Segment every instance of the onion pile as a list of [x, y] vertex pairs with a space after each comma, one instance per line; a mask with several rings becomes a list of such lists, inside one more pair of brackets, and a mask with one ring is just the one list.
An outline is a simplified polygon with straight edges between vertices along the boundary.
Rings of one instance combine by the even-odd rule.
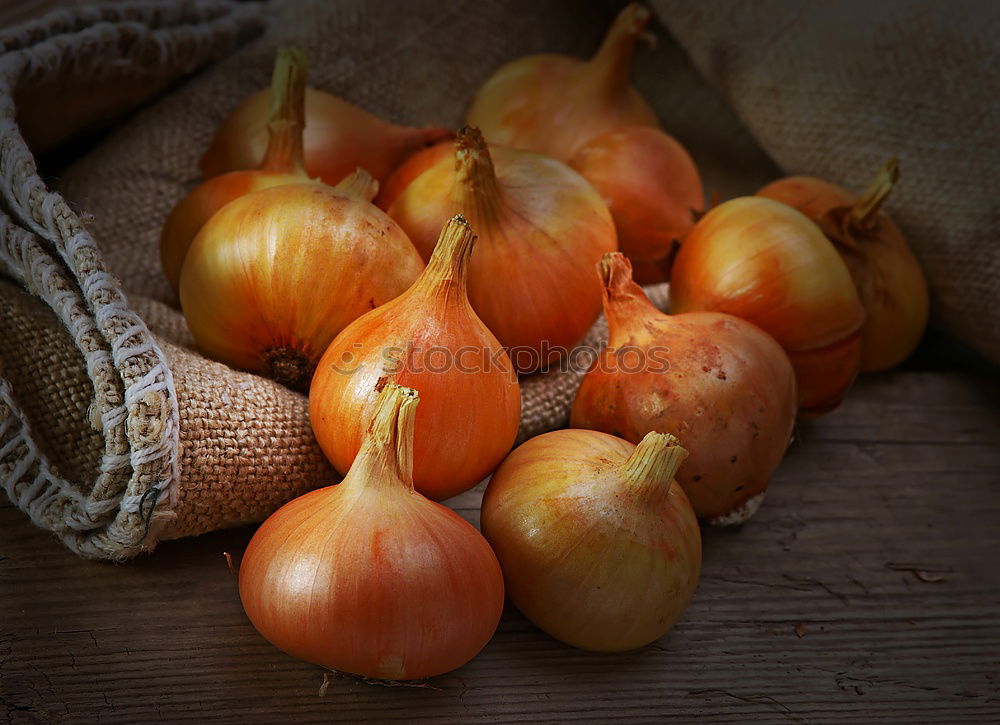
[[[898, 176], [891, 162], [861, 198], [819, 179], [793, 176], [704, 212], [704, 189], [694, 161], [629, 81], [633, 52], [652, 16], [633, 3], [620, 12], [595, 56], [587, 61], [551, 54], [525, 57], [503, 66], [478, 90], [460, 132], [393, 126], [323, 91], [305, 88], [305, 58], [291, 48], [279, 52], [270, 89], [245, 99], [223, 122], [201, 164], [208, 179], [177, 204], [162, 230], [161, 257], [198, 346], [211, 357], [309, 393], [309, 416], [316, 440], [344, 481], [288, 502], [263, 523], [246, 549], [239, 576], [240, 598], [251, 622], [272, 644], [305, 661], [368, 678], [402, 680], [431, 677], [461, 666], [483, 648], [497, 627], [506, 595], [538, 627], [568, 645], [606, 653], [634, 649], [662, 637], [681, 617], [697, 586], [702, 554], [699, 524], [741, 524], [757, 511], [790, 440], [796, 416], [829, 412], [841, 402], [858, 372], [895, 366], [915, 348], [927, 320], [927, 285], [897, 226], [878, 210]], [[522, 414], [518, 375], [544, 369], [583, 339], [603, 307], [609, 331], [568, 412], [571, 428], [533, 437], [512, 451]], [[481, 534], [439, 501], [468, 490], [486, 478]], [[670, 316], [655, 308], [636, 282], [670, 281]]]

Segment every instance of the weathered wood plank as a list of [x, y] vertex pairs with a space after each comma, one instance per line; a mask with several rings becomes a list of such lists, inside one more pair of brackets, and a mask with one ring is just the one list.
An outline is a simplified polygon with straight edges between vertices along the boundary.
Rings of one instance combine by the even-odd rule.
[[[509, 606], [496, 637], [472, 663], [431, 683], [436, 689], [382, 688], [335, 676], [321, 698], [322, 671], [279, 653], [255, 633], [244, 618], [222, 551], [240, 553], [253, 532], [247, 528], [164, 544], [153, 556], [119, 566], [77, 560], [7, 504], [0, 506], [0, 693], [10, 722], [116, 722], [361, 721], [568, 722], [757, 721], [787, 723], [962, 723], [1000, 721], [1000, 567], [1000, 424], [995, 381], [958, 375], [903, 373], [864, 380], [838, 413], [802, 426], [758, 516], [738, 531], [706, 531], [704, 572], [694, 603], [671, 634], [640, 652], [609, 656], [577, 652], [546, 637]], [[451, 502], [469, 519], [476, 521], [479, 493], [473, 491]]]

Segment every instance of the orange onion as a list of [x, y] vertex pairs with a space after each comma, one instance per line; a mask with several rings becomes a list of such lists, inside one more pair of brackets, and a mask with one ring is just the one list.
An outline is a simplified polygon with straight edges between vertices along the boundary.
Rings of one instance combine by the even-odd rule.
[[[333, 185], [357, 167], [366, 168], [377, 180], [382, 181], [408, 156], [421, 148], [452, 136], [452, 132], [441, 127], [417, 128], [391, 124], [329, 93], [308, 87], [305, 92], [305, 129], [303, 141], [304, 162], [307, 174]], [[263, 90], [246, 98], [225, 118], [199, 163], [205, 179], [230, 171], [257, 168], [264, 157], [267, 141], [266, 121], [270, 99], [268, 90]]]
[[655, 308], [631, 277], [631, 265], [621, 253], [605, 255], [598, 269], [605, 289], [604, 308], [609, 330], [608, 343], [584, 378], [572, 406], [570, 426], [598, 430], [638, 443], [648, 432], [672, 433], [681, 438], [690, 456], [676, 476], [699, 518], [713, 525], [739, 524], [754, 514], [763, 499], [765, 490], [789, 443], [797, 409], [794, 369], [778, 342], [754, 325], [724, 313], [701, 312], [667, 315]]
[[196, 343], [206, 354], [232, 366], [263, 374], [293, 388], [307, 387], [316, 363], [338, 332], [363, 313], [398, 296], [412, 284], [425, 265], [399, 225], [370, 203], [378, 185], [366, 172], [358, 170], [334, 188], [319, 184], [293, 184], [258, 190], [234, 200], [217, 212], [202, 228], [188, 252], [181, 271], [179, 300]]
[[456, 209], [467, 217], [481, 238], [469, 269], [469, 297], [478, 315], [509, 351], [518, 372], [532, 372], [580, 341], [600, 312], [601, 287], [591, 271], [603, 253], [617, 249], [613, 220], [604, 202], [584, 178], [563, 163], [535, 153], [500, 147], [489, 149], [477, 129], [466, 128], [458, 133], [455, 158], [442, 159], [415, 179], [395, 200], [388, 213], [400, 224], [425, 259], [429, 258], [442, 225]]
[[555, 638], [579, 648], [609, 652], [628, 650], [650, 643], [668, 631], [689, 603], [698, 582], [701, 563], [701, 539], [696, 517], [682, 489], [672, 481], [686, 453], [673, 436], [651, 432], [637, 446], [605, 433], [571, 429], [555, 431], [530, 439], [511, 454], [492, 477], [484, 496], [481, 514], [482, 530], [500, 560], [509, 599], [536, 625]]
[[409, 157], [398, 166], [380, 187], [375, 203], [381, 209], [388, 210], [396, 199], [409, 184], [424, 172], [444, 159], [454, 159], [454, 144], [451, 140], [440, 142], [416, 152]]
[[446, 224], [426, 270], [409, 290], [395, 300], [360, 317], [337, 336], [319, 363], [309, 394], [310, 418], [317, 440], [332, 463], [341, 473], [350, 467], [361, 446], [364, 421], [369, 418], [385, 378], [419, 390], [423, 401], [417, 414], [413, 478], [417, 490], [438, 501], [469, 489], [493, 471], [514, 443], [520, 416], [520, 389], [509, 359], [500, 344], [473, 311], [466, 293], [468, 267], [475, 236], [465, 219], [458, 215]]
[[231, 201], [258, 189], [287, 184], [312, 182], [302, 165], [302, 138], [304, 119], [303, 109], [306, 74], [306, 57], [296, 48], [283, 48], [277, 55], [270, 94], [271, 108], [267, 129], [269, 139], [265, 156], [258, 169], [233, 171], [214, 177], [196, 187], [175, 206], [165, 221], [160, 240], [161, 261], [166, 277], [176, 292], [179, 287], [180, 270], [190, 245], [200, 229], [216, 212]]
[[495, 555], [481, 535], [455, 512], [414, 492], [411, 474], [417, 393], [391, 384], [384, 387], [357, 460], [341, 483], [306, 494], [285, 505], [264, 522], [249, 543], [239, 570], [239, 591], [244, 608], [254, 627], [269, 641], [292, 656], [332, 669], [378, 679], [401, 680], [425, 678], [453, 670], [477, 655], [495, 631], [504, 603], [503, 577]]
[[716, 206], [698, 221], [681, 246], [671, 272], [671, 312], [679, 313], [703, 310], [728, 313], [752, 322], [776, 339], [786, 351], [795, 370], [801, 412], [816, 415], [836, 408], [855, 378], [859, 367], [864, 309], [846, 266], [818, 227], [799, 211], [773, 200], [757, 197], [741, 197]]
[[704, 194], [699, 174], [689, 154], [674, 138], [656, 128], [641, 126], [626, 126], [609, 131], [591, 139], [576, 151], [569, 163], [595, 187], [607, 204], [614, 219], [620, 250], [633, 260], [656, 261], [668, 256], [694, 225], [695, 218], [704, 208]]
[[841, 187], [814, 177], [790, 177], [773, 182], [756, 193], [792, 206], [818, 223], [846, 263], [857, 287], [866, 313], [862, 334], [861, 370], [865, 372], [880, 371], [893, 367], [907, 358], [917, 346], [926, 328], [929, 310], [929, 293], [924, 275], [898, 226], [879, 210], [898, 179], [898, 164], [893, 158], [881, 169], [863, 196], [856, 197]]
[[480, 127], [489, 143], [536, 151], [564, 161], [569, 160], [583, 144], [596, 136], [616, 127], [627, 125], [660, 126], [656, 113], [630, 84], [631, 64], [637, 38], [648, 37], [644, 32], [651, 15], [648, 9], [633, 2], [619, 13], [596, 54], [589, 61], [558, 54], [539, 54], [526, 56], [506, 64], [496, 71], [478, 91], [468, 112], [467, 124]]

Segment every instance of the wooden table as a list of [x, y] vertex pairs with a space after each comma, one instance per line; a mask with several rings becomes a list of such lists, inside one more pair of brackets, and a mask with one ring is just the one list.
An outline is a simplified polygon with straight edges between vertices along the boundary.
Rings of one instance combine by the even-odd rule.
[[[161, 545], [151, 556], [118, 566], [77, 559], [5, 502], [0, 508], [0, 705], [11, 723], [148, 722], [384, 722], [410, 720], [470, 722], [728, 722], [749, 720], [803, 723], [948, 723], [1000, 721], [1000, 417], [996, 380], [955, 374], [909, 372], [864, 379], [837, 413], [802, 426], [759, 514], [741, 529], [705, 531], [703, 576], [694, 602], [671, 633], [640, 652], [611, 656], [579, 652], [546, 637], [509, 605], [495, 638], [472, 663], [421, 688], [376, 686], [332, 674], [322, 697], [323, 670], [283, 655], [255, 633], [243, 614], [223, 551], [239, 556], [253, 531], [249, 527]], [[451, 502], [470, 520], [477, 520], [478, 490]]]

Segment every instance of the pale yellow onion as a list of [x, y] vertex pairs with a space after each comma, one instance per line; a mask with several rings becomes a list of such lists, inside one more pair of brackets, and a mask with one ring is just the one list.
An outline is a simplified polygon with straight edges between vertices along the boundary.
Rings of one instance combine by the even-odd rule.
[[531, 439], [515, 450], [492, 477], [482, 503], [481, 529], [500, 559], [510, 600], [538, 627], [567, 644], [598, 651], [622, 651], [642, 646], [662, 636], [684, 611], [696, 588], [701, 566], [701, 539], [695, 515], [682, 489], [672, 481], [686, 453], [674, 437], [652, 432], [637, 446], [605, 433], [570, 429], [551, 432]]

